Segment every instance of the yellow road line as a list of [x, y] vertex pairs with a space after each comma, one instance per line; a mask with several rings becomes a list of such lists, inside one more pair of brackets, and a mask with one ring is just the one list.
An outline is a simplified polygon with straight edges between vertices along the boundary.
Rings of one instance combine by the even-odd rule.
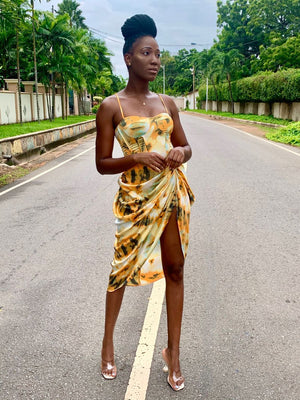
[[153, 285], [153, 287], [146, 314], [143, 327], [140, 338], [130, 378], [124, 400], [144, 400], [146, 396], [151, 367], [155, 345], [160, 319], [161, 313], [165, 290], [165, 280], [161, 279]]

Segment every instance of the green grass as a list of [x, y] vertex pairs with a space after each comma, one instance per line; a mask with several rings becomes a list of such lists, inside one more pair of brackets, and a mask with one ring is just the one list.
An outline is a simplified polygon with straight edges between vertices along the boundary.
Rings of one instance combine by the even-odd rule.
[[286, 127], [276, 130], [273, 132], [267, 132], [266, 137], [270, 140], [275, 141], [292, 145], [300, 147], [300, 122], [296, 122], [290, 124]]
[[30, 172], [30, 170], [26, 168], [20, 167], [15, 167], [17, 168], [13, 169], [5, 174], [1, 175], [0, 178], [0, 187], [2, 187], [14, 181], [15, 180], [24, 176]]
[[229, 112], [219, 112], [200, 110], [186, 110], [208, 115], [214, 115], [247, 120], [256, 121], [275, 124], [280, 125], [287, 125], [284, 127], [279, 128], [271, 127], [261, 126], [261, 129], [266, 133], [266, 138], [270, 140], [292, 145], [296, 146], [300, 146], [300, 122], [293, 122], [289, 120], [279, 119], [272, 116], [261, 116], [250, 114], [233, 114]]
[[5, 138], [21, 135], [23, 134], [46, 130], [53, 128], [60, 127], [90, 120], [95, 119], [95, 115], [84, 115], [80, 116], [70, 116], [64, 120], [61, 118], [56, 118], [52, 123], [48, 120], [44, 120], [39, 123], [37, 122], [28, 122], [21, 124], [0, 125], [0, 139]]
[[240, 119], [269, 123], [281, 125], [287, 125], [291, 123], [291, 121], [289, 120], [275, 118], [272, 116], [260, 116], [252, 114], [233, 114], [229, 112], [224, 112], [206, 111], [201, 109], [201, 110], [195, 109], [197, 110], [186, 110], [196, 112], [207, 115], [214, 115]]

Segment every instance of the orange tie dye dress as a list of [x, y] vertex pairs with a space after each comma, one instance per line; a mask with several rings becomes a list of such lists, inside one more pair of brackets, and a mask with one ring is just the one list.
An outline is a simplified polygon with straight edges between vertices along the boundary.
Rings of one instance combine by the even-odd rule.
[[[172, 171], [168, 167], [161, 172], [157, 172], [139, 163], [132, 168], [122, 173], [118, 181], [119, 189], [114, 200], [113, 209], [116, 219], [116, 236], [114, 250], [114, 258], [112, 262], [112, 270], [109, 277], [108, 291], [113, 291], [125, 285], [133, 286], [149, 284], [156, 281], [164, 276], [161, 259], [160, 238], [175, 206], [177, 210], [177, 218], [183, 255], [186, 256], [188, 244], [190, 207], [194, 200], [193, 194], [186, 179], [183, 165]], [[156, 152], [166, 157], [168, 152], [172, 149], [171, 138], [173, 123], [161, 95], [160, 97], [166, 111], [152, 117], [129, 116], [125, 117], [118, 96], [116, 95], [123, 118], [115, 130], [115, 135], [125, 155], [141, 152]]]

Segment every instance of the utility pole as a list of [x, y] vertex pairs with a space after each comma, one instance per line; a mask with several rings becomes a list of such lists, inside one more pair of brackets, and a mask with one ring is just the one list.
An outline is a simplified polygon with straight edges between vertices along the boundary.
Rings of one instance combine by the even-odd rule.
[[194, 64], [192, 69], [193, 81], [193, 109], [197, 108], [195, 106], [195, 69]]
[[36, 52], [36, 48], [35, 29], [35, 17], [34, 4], [34, 0], [31, 0], [32, 21], [32, 25], [33, 43], [33, 49], [34, 67], [35, 87], [36, 102], [37, 118], [37, 119], [40, 124], [40, 111], [39, 104], [38, 85], [37, 65]]
[[165, 65], [161, 65], [161, 67], [163, 70], [163, 94], [165, 94]]
[[205, 107], [207, 113], [208, 109], [208, 76], [206, 79], [206, 109]]

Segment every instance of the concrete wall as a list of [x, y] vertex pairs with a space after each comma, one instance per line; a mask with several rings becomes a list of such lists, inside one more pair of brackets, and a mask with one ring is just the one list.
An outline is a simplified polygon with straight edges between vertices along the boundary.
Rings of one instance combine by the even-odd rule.
[[31, 98], [31, 94], [29, 93], [23, 93], [21, 94], [22, 110], [22, 121], [24, 122], [28, 122], [32, 120], [32, 109]]
[[271, 114], [271, 108], [269, 103], [265, 103], [261, 102], [259, 103], [258, 104], [258, 115], [263, 115], [267, 116]]
[[[193, 92], [187, 93], [189, 94], [184, 97], [187, 99], [185, 100], [189, 102], [189, 108], [192, 109], [197, 108], [197, 97], [199, 96], [199, 92], [197, 91]], [[193, 106], [194, 98], [195, 96], [195, 107]]]
[[179, 111], [180, 110], [184, 110], [186, 107], [186, 101], [184, 97], [175, 97], [171, 96], [171, 97], [175, 103]]
[[17, 158], [29, 160], [32, 156], [37, 155], [40, 151], [41, 147], [50, 148], [62, 143], [79, 137], [92, 132], [96, 131], [96, 124], [95, 120], [92, 120], [59, 128], [55, 128], [48, 130], [2, 139], [0, 141], [0, 163], [3, 155], [11, 155]]
[[[261, 115], [265, 115], [267, 116], [272, 114], [275, 118], [288, 119], [295, 121], [300, 121], [300, 102], [287, 103], [283, 102], [272, 103], [268, 103], [244, 102], [246, 103], [238, 102], [234, 102], [234, 112], [236, 113]], [[208, 101], [208, 110], [215, 111], [231, 112], [231, 103], [226, 101], [219, 102], [213, 101]], [[205, 110], [205, 101], [201, 101], [201, 108]], [[186, 96], [186, 100], [190, 97]]]
[[16, 97], [16, 93], [12, 92], [5, 91], [0, 91], [0, 124], [5, 124], [16, 123], [17, 121], [17, 116]]
[[[20, 122], [20, 115], [18, 94], [17, 87], [17, 79], [5, 79], [8, 89], [9, 90], [0, 90], [0, 124], [8, 124]], [[22, 108], [22, 118], [23, 122], [33, 121], [37, 120], [37, 112], [36, 95], [33, 91], [34, 81], [24, 81], [25, 92], [21, 92]], [[47, 101], [45, 91], [45, 87], [39, 83], [38, 86], [38, 98], [40, 119], [48, 119], [49, 115], [47, 105]], [[63, 106], [65, 109], [65, 104], [62, 104], [61, 94], [56, 94], [55, 97], [55, 117], [62, 117]], [[91, 112], [91, 103], [86, 93], [84, 99], [84, 112]], [[79, 116], [78, 100], [78, 96], [74, 95], [74, 114]], [[49, 103], [52, 104], [52, 94], [50, 93]], [[65, 114], [69, 114], [69, 110], [65, 110]], [[59, 86], [55, 89], [59, 92]]]
[[[49, 118], [48, 115], [48, 114], [49, 113], [45, 114], [46, 109], [46, 103], [44, 106], [44, 103], [46, 100], [44, 95], [43, 94], [39, 94], [38, 97], [39, 109], [40, 119], [45, 119]], [[37, 120], [37, 106], [36, 101], [36, 97], [35, 93], [32, 100], [33, 102], [33, 120]], [[46, 115], [47, 115], [47, 117], [45, 116]]]
[[294, 121], [300, 121], [300, 102], [293, 102], [292, 105], [291, 109], [290, 118]]

